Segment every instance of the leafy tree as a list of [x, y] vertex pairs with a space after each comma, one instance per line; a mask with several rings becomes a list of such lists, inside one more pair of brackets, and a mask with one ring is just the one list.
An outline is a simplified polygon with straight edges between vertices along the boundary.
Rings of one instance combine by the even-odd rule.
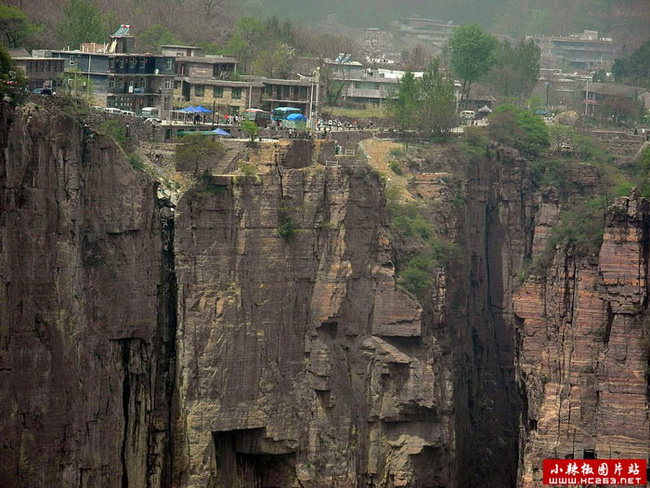
[[210, 167], [212, 162], [219, 160], [225, 151], [224, 145], [210, 137], [199, 134], [191, 134], [183, 137], [183, 143], [176, 146], [174, 158], [176, 163], [176, 167], [178, 171], [191, 171], [196, 175]]
[[285, 43], [279, 43], [270, 46], [266, 49], [259, 52], [253, 66], [256, 73], [272, 78], [287, 78], [290, 74], [291, 68], [296, 57], [296, 49]]
[[155, 24], [150, 26], [139, 34], [137, 37], [138, 49], [139, 52], [146, 52], [159, 53], [162, 45], [173, 44], [178, 44], [179, 42], [171, 31], [165, 27], [159, 24]]
[[418, 122], [420, 127], [437, 134], [445, 132], [453, 126], [455, 121], [455, 111], [454, 84], [453, 80], [445, 76], [441, 73], [438, 60], [437, 59], [432, 62], [424, 73], [419, 84], [420, 92], [420, 101], [418, 111]]
[[454, 85], [452, 80], [442, 75], [437, 59], [432, 61], [420, 80], [416, 80], [412, 72], [407, 71], [398, 84], [398, 91], [396, 96], [389, 105], [389, 110], [398, 121], [402, 129], [406, 130], [414, 126], [426, 131], [438, 134], [442, 133], [454, 126], [455, 116]]
[[34, 28], [28, 20], [26, 15], [21, 9], [4, 5], [0, 5], [0, 31], [4, 37], [3, 42], [7, 47], [12, 48], [21, 47], [29, 37]]
[[644, 43], [628, 57], [617, 59], [613, 62], [612, 70], [616, 83], [626, 84], [641, 87], [650, 88], [650, 39]]
[[253, 143], [259, 134], [260, 129], [254, 121], [246, 120], [241, 123], [241, 128], [244, 133], [250, 138], [250, 142]]
[[105, 42], [110, 32], [110, 28], [101, 13], [92, 0], [70, 0], [63, 12], [63, 17], [57, 26], [57, 34], [60, 42], [64, 45], [77, 49], [82, 43], [89, 42]]
[[547, 127], [542, 118], [512, 104], [505, 104], [496, 108], [489, 118], [490, 123], [488, 130], [490, 137], [500, 143], [517, 149], [526, 156], [537, 156], [549, 146], [550, 141]]
[[398, 120], [402, 130], [408, 130], [416, 121], [416, 114], [419, 103], [419, 95], [420, 89], [417, 81], [411, 71], [406, 71], [404, 75], [398, 82], [398, 87], [397, 96], [389, 102], [389, 110], [394, 117]]
[[449, 40], [450, 58], [451, 68], [462, 83], [462, 102], [467, 100], [472, 83], [489, 71], [495, 61], [495, 54], [498, 44], [495, 37], [483, 31], [479, 24], [471, 24], [456, 28]]
[[228, 53], [234, 55], [238, 60], [242, 71], [247, 72], [261, 49], [262, 45], [268, 41], [265, 37], [265, 31], [263, 22], [257, 18], [242, 17], [236, 21], [233, 35], [227, 45], [227, 49]]
[[24, 90], [26, 82], [21, 70], [17, 69], [13, 60], [4, 46], [0, 43], [0, 101], [5, 100], [9, 101], [14, 104], [20, 103], [24, 96]]
[[490, 86], [493, 93], [511, 98], [518, 98], [520, 103], [530, 96], [536, 84], [539, 77], [541, 50], [532, 39], [528, 41], [521, 41], [513, 46], [507, 41], [502, 42], [497, 48], [494, 65], [485, 79]]

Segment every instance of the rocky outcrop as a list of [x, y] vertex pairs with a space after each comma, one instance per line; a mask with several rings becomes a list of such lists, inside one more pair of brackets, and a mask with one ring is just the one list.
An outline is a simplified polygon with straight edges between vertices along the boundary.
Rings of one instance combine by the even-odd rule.
[[[649, 457], [648, 394], [648, 203], [636, 195], [617, 201], [610, 213], [599, 257], [558, 249], [548, 271], [521, 281], [522, 264], [544, 251], [567, 192], [588, 193], [599, 185], [598, 172], [591, 165], [575, 165], [575, 188], [536, 190], [526, 161], [510, 150], [493, 147], [465, 162], [441, 148], [431, 170], [408, 182], [409, 197], [459, 255], [433, 267], [430, 287], [416, 299], [398, 286], [394, 263], [399, 244], [392, 242], [383, 182], [378, 174], [352, 156], [335, 160], [332, 141], [296, 141], [237, 148], [211, 168], [222, 173], [234, 170], [238, 159], [247, 160], [245, 175], [203, 175], [179, 200], [176, 213], [149, 176], [132, 168], [122, 150], [53, 99], [46, 110], [29, 103], [15, 112], [4, 105], [0, 114], [0, 228], [0, 388], [0, 476], [4, 486], [299, 487], [374, 487], [539, 486], [542, 459], [552, 457]], [[158, 154], [140, 147], [151, 160], [171, 157], [171, 147]]]
[[0, 196], [2, 239], [0, 247], [0, 387], [3, 393], [0, 403], [0, 478], [7, 487], [44, 486], [142, 486], [148, 478], [158, 486], [169, 486], [169, 431], [173, 374], [168, 357], [173, 355], [175, 309], [167, 306], [169, 296], [166, 292], [173, 270], [170, 257], [173, 226], [156, 205], [154, 185], [131, 168], [114, 144], [71, 118], [30, 104], [15, 112], [3, 104], [1, 109]]
[[515, 316], [519, 341], [518, 373], [527, 403], [526, 422], [520, 470], [522, 487], [541, 486], [541, 463], [544, 458], [648, 458], [650, 451], [650, 427], [648, 419], [648, 340], [647, 279], [648, 257], [648, 201], [635, 195], [615, 201], [611, 208], [598, 258], [583, 258], [570, 252], [558, 252], [546, 276], [530, 278], [515, 296]]
[[180, 410], [185, 432], [177, 457], [180, 485], [187, 486], [245, 487], [254, 486], [452, 486], [454, 482], [454, 447], [452, 392], [449, 369], [417, 303], [395, 287], [380, 180], [366, 168], [315, 167], [300, 169], [279, 168], [258, 180], [232, 181], [210, 195], [198, 197], [188, 194], [180, 203], [177, 214], [176, 251], [179, 293], [178, 376]]

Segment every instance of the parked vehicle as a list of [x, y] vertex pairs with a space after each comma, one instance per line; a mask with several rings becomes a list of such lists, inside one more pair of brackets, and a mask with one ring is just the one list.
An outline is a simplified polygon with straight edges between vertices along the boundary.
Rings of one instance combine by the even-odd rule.
[[46, 95], [53, 95], [53, 93], [51, 89], [49, 88], [37, 88], [33, 90], [34, 95], [35, 94]]
[[144, 107], [140, 110], [139, 115], [144, 118], [159, 118], [159, 109], [156, 107]]
[[278, 107], [273, 109], [271, 113], [272, 119], [274, 121], [282, 121], [286, 120], [289, 115], [294, 114], [302, 114], [302, 112], [299, 108], [293, 107]]
[[464, 119], [474, 120], [476, 116], [476, 114], [474, 111], [470, 110], [464, 110], [460, 112], [460, 117]]
[[120, 112], [124, 115], [132, 116], [134, 117], [136, 116], [135, 112], [131, 111], [123, 110]]
[[122, 110], [112, 107], [108, 107], [104, 108], [104, 111], [111, 114], [121, 114], [122, 112]]
[[254, 108], [250, 108], [252, 109], [247, 109], [242, 112], [243, 119], [253, 121], [260, 127], [267, 127], [271, 119], [271, 114], [268, 112], [260, 109]]

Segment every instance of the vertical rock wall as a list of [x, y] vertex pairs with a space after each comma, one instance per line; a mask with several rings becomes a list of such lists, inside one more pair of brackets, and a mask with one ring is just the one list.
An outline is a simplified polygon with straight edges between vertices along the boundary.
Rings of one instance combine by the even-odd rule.
[[[454, 441], [450, 371], [417, 303], [395, 287], [386, 229], [387, 220], [380, 180], [364, 168], [313, 167], [301, 169], [280, 168], [256, 181], [225, 181], [209, 195], [188, 193], [181, 201], [177, 213], [176, 255], [179, 285], [178, 384], [185, 434], [177, 455], [180, 485], [187, 486], [245, 487], [254, 486], [454, 486]], [[279, 229], [293, 229], [290, 235], [280, 235]]]
[[163, 264], [163, 227], [168, 227], [155, 204], [153, 184], [133, 171], [115, 145], [67, 116], [28, 105], [17, 111], [1, 105], [0, 224], [2, 231], [0, 250], [0, 390], [0, 478], [6, 487], [47, 486], [145, 486], [148, 476], [157, 479], [156, 486], [170, 486], [164, 482], [169, 426], [168, 416], [154, 413], [169, 412], [166, 370], [166, 345], [170, 343], [169, 320], [161, 306], [167, 299], [158, 287], [168, 272]]
[[541, 460], [545, 458], [648, 458], [650, 454], [650, 427], [648, 417], [648, 360], [650, 331], [647, 306], [648, 228], [649, 219], [648, 202], [634, 195], [616, 201], [610, 212], [601, 249], [597, 260], [559, 252], [545, 277], [528, 280], [514, 298], [520, 346], [518, 370], [527, 400], [527, 423], [520, 470], [523, 487], [541, 486]]

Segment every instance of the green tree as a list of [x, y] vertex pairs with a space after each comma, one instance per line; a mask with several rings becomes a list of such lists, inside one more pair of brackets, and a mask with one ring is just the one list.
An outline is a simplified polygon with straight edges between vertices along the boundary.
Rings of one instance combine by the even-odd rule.
[[254, 121], [246, 120], [241, 123], [241, 129], [250, 139], [251, 144], [255, 142], [255, 140], [259, 134], [260, 129]]
[[183, 137], [183, 143], [176, 146], [174, 158], [176, 163], [176, 167], [178, 171], [190, 171], [197, 175], [203, 171], [209, 169], [213, 162], [218, 161], [225, 152], [225, 148], [222, 144], [211, 137], [200, 134], [191, 134]]
[[389, 102], [389, 111], [393, 117], [395, 117], [399, 123], [402, 130], [409, 130], [416, 121], [416, 115], [419, 103], [419, 94], [420, 90], [416, 79], [414, 75], [411, 71], [406, 71], [403, 77], [398, 81], [398, 85], [396, 97]]
[[516, 149], [526, 156], [537, 156], [549, 146], [550, 141], [547, 126], [541, 117], [521, 108], [511, 104], [505, 104], [496, 108], [489, 118], [488, 133], [493, 140]]
[[642, 87], [650, 88], [650, 39], [644, 43], [628, 57], [617, 59], [613, 62], [612, 70], [616, 83], [625, 84]]
[[253, 65], [255, 73], [271, 78], [285, 78], [289, 76], [296, 56], [296, 49], [285, 43], [271, 44], [268, 48], [262, 50], [258, 53]]
[[64, 7], [62, 19], [57, 26], [57, 36], [60, 42], [65, 46], [69, 46], [73, 49], [78, 49], [81, 44], [87, 42], [105, 42], [110, 33], [110, 29], [101, 13], [92, 0], [70, 0], [66, 7]]
[[455, 120], [455, 114], [454, 81], [441, 73], [438, 60], [434, 59], [431, 63], [423, 75], [419, 85], [419, 91], [418, 122], [420, 127], [435, 134], [440, 134], [445, 132], [454, 126]]
[[178, 44], [179, 42], [171, 31], [165, 27], [159, 24], [153, 24], [143, 31], [137, 36], [138, 52], [143, 52], [160, 53], [160, 49], [162, 45], [171, 44]]
[[0, 31], [3, 37], [3, 44], [10, 48], [14, 48], [22, 46], [27, 40], [34, 29], [34, 27], [28, 20], [26, 15], [21, 9], [4, 5], [0, 5]]
[[226, 47], [228, 53], [234, 56], [238, 59], [241, 72], [248, 72], [261, 49], [264, 43], [269, 42], [265, 37], [265, 31], [263, 22], [257, 18], [241, 17], [235, 23], [234, 32]]
[[510, 98], [518, 98], [520, 105], [531, 95], [539, 77], [541, 51], [533, 39], [526, 41], [521, 41], [513, 46], [507, 40], [498, 45], [495, 58], [495, 63], [485, 79], [490, 86], [493, 93]]
[[488, 73], [495, 61], [495, 55], [498, 43], [495, 37], [483, 31], [477, 23], [458, 27], [449, 39], [450, 61], [452, 70], [462, 83], [461, 101], [466, 103], [472, 83], [482, 76]]
[[16, 104], [20, 103], [23, 99], [26, 82], [21, 70], [17, 69], [13, 60], [4, 46], [0, 43], [0, 101], [4, 100]]

